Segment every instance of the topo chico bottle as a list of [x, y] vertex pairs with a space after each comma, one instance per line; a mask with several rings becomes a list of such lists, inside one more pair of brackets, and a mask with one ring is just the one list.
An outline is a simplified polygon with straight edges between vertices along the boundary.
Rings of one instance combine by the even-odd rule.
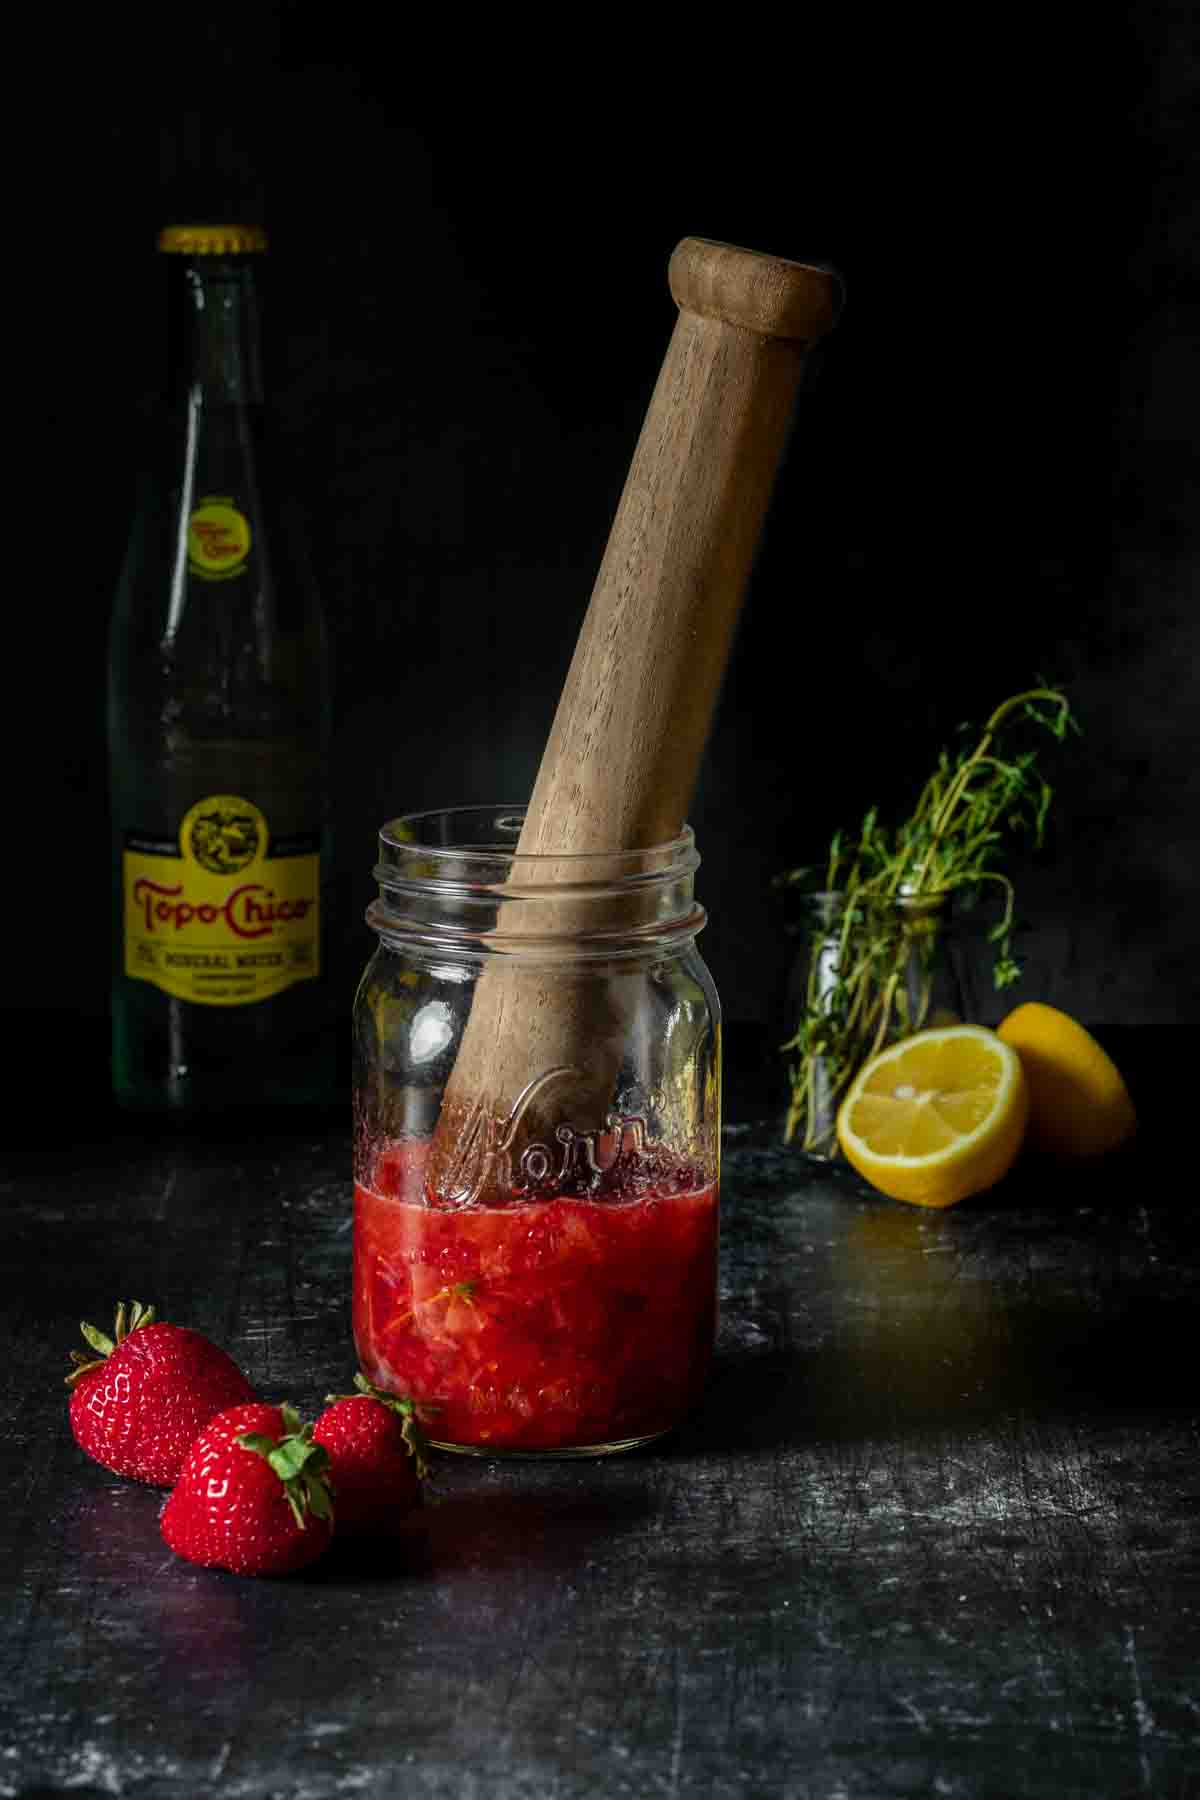
[[112, 1013], [114, 1092], [123, 1105], [181, 1113], [221, 1111], [240, 1104], [317, 1103], [334, 1095], [334, 1063], [322, 939], [329, 854], [327, 817], [328, 667], [321, 612], [293, 513], [271, 485], [278, 472], [265, 448], [256, 271], [267, 243], [260, 229], [236, 226], [173, 226], [161, 233], [170, 297], [171, 387], [164, 410], [163, 434], [144, 482], [114, 610], [109, 657], [108, 721], [117, 923]]

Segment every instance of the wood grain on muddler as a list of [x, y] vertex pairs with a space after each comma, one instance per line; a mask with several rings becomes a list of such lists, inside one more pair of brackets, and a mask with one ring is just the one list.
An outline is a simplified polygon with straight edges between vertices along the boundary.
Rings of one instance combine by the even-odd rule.
[[[768, 500], [788, 432], [806, 352], [836, 321], [841, 287], [825, 269], [690, 237], [674, 250], [668, 280], [680, 313], [649, 406], [528, 807], [517, 855], [548, 857], [621, 852], [668, 841], [682, 829]], [[567, 1069], [525, 1107], [514, 1149], [567, 1121], [580, 1131], [600, 1128], [611, 1101], [623, 1025], [602, 984], [491, 966], [481, 978], [435, 1134], [429, 1177], [436, 1192], [460, 1195], [481, 1119], [505, 1120], [530, 1082], [552, 1068]]]

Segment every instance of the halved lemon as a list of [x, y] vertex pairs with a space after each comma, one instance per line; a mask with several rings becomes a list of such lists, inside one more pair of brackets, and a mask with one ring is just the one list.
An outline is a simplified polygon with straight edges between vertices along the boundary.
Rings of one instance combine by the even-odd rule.
[[849, 1163], [877, 1189], [893, 1198], [928, 1207], [945, 1207], [992, 1186], [1009, 1170], [1021, 1147], [1029, 1112], [1029, 1094], [1017, 1052], [986, 1027], [965, 1024], [923, 1031], [880, 1052], [858, 1073], [838, 1112], [838, 1142]]
[[1059, 1009], [1036, 1002], [1019, 1006], [998, 1025], [998, 1036], [1019, 1054], [1030, 1092], [1029, 1141], [1036, 1147], [1064, 1157], [1088, 1157], [1103, 1154], [1128, 1141], [1136, 1127], [1136, 1113], [1122, 1075], [1104, 1049], [1085, 1028]]

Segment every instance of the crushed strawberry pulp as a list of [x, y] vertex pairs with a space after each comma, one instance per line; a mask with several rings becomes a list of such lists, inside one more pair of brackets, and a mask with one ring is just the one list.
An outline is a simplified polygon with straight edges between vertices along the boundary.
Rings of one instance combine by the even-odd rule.
[[656, 1149], [620, 1159], [595, 1193], [562, 1193], [445, 1209], [425, 1189], [426, 1144], [407, 1140], [379, 1152], [369, 1181], [355, 1189], [353, 1320], [359, 1361], [373, 1384], [422, 1403], [428, 1434], [438, 1443], [480, 1450], [543, 1452], [619, 1446], [672, 1428], [697, 1398], [708, 1372], [716, 1324], [717, 1188], [700, 1170]]

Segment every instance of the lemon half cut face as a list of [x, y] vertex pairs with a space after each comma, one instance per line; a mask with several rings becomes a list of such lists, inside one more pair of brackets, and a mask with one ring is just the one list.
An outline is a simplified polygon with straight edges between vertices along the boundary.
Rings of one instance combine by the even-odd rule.
[[838, 1112], [838, 1142], [849, 1163], [872, 1185], [892, 1198], [930, 1207], [945, 1207], [994, 1185], [1007, 1173], [1020, 1151], [1029, 1115], [1029, 1094], [1021, 1062], [1015, 1051], [991, 1030], [976, 1025], [955, 1025], [921, 1032], [880, 1052], [859, 1071]]

